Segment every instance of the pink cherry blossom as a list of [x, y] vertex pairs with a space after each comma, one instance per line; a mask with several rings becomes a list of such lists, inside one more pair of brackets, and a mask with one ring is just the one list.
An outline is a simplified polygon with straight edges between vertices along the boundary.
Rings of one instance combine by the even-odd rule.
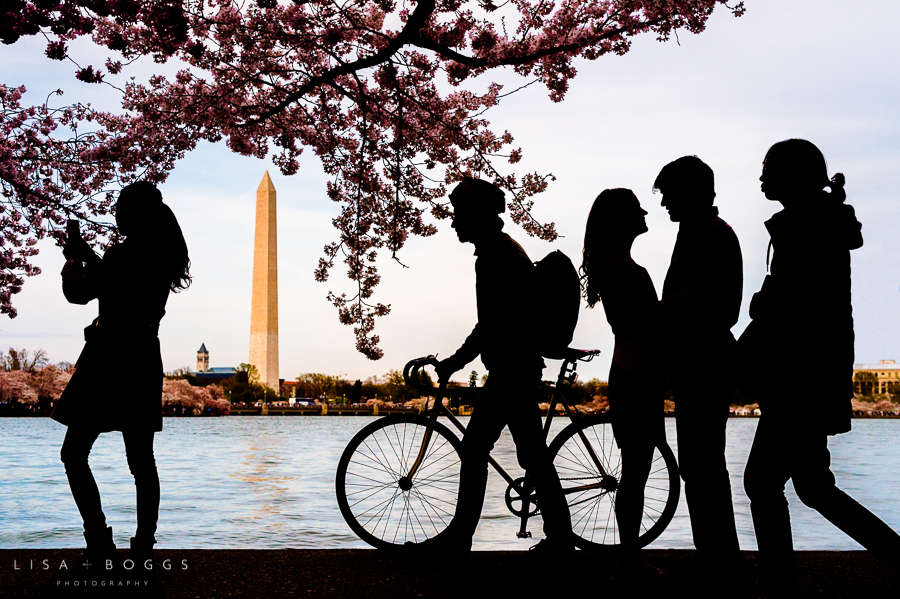
[[154, 76], [145, 83], [130, 80], [124, 87], [120, 113], [104, 113], [80, 104], [58, 108], [45, 104], [22, 108], [23, 87], [2, 88], [3, 134], [0, 138], [0, 312], [15, 316], [11, 297], [20, 290], [24, 277], [38, 273], [29, 261], [39, 238], [62, 235], [65, 218], [80, 218], [93, 244], [106, 244], [114, 233], [104, 224], [117, 187], [139, 178], [162, 182], [178, 161], [200, 141], [223, 142], [235, 153], [262, 158], [270, 155], [285, 176], [297, 173], [304, 149], [312, 150], [331, 179], [325, 192], [340, 208], [333, 222], [338, 238], [325, 247], [314, 278], [325, 282], [338, 261], [342, 262], [353, 289], [327, 293], [341, 322], [355, 328], [358, 351], [375, 360], [382, 355], [374, 320], [391, 309], [373, 296], [381, 277], [375, 263], [380, 251], [396, 259], [410, 235], [429, 237], [450, 213], [445, 198], [448, 187], [468, 174], [492, 180], [508, 192], [510, 218], [532, 235], [551, 240], [557, 236], [554, 224], [538, 222], [532, 215], [533, 200], [554, 178], [549, 174], [511, 171], [522, 155], [510, 132], [494, 133], [483, 112], [503, 100], [503, 87], [493, 82], [473, 92], [460, 86], [491, 70], [508, 67], [527, 82], [540, 81], [554, 101], [562, 101], [576, 72], [574, 61], [628, 52], [633, 36], [647, 32], [664, 41], [677, 29], [699, 33], [718, 4], [740, 17], [744, 3], [730, 7], [722, 0], [515, 0], [497, 5], [491, 0], [354, 0], [338, 3], [328, 0], [157, 0], [143, 3], [136, 0], [16, 0], [0, 11], [0, 40], [11, 44], [24, 35], [44, 34], [48, 40], [47, 57], [68, 58], [66, 42], [84, 35], [113, 52], [102, 71], [78, 66], [76, 78], [100, 84], [109, 74], [126, 73], [129, 62], [144, 55], [184, 66], [174, 77]]

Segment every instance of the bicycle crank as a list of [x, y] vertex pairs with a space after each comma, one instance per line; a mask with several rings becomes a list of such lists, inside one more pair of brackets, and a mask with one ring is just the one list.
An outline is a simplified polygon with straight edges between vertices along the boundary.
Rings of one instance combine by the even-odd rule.
[[520, 477], [507, 487], [505, 494], [505, 500], [508, 508], [516, 517], [532, 517], [539, 513], [538, 499], [533, 489], [529, 489], [529, 493], [523, 497], [523, 493], [525, 478]]

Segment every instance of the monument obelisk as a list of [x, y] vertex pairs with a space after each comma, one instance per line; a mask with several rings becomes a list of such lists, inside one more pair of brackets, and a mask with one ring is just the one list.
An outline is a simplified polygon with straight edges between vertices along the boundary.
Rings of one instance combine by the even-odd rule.
[[278, 392], [279, 388], [277, 267], [276, 192], [267, 170], [257, 191], [252, 297], [249, 362], [256, 367], [260, 376], [260, 382]]

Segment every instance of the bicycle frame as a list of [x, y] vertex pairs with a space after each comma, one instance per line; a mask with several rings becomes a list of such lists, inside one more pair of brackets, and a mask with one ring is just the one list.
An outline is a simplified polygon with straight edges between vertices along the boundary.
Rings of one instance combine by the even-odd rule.
[[[577, 422], [580, 415], [565, 399], [563, 389], [577, 380], [576, 368], [578, 361], [590, 361], [597, 353], [585, 353], [578, 356], [564, 359], [549, 404], [548, 413], [543, 426], [543, 441], [548, 441], [551, 424], [556, 413], [557, 405], [562, 404], [566, 414], [572, 422]], [[433, 407], [424, 409], [422, 413], [429, 417], [429, 422], [423, 437], [422, 445], [414, 462], [407, 475], [398, 481], [400, 487], [407, 491], [427, 453], [434, 425], [440, 415], [445, 415], [464, 436], [466, 428], [443, 403], [443, 397], [446, 391], [447, 381], [441, 381], [436, 393]], [[527, 472], [524, 481], [524, 486], [518, 485], [515, 479], [507, 473], [493, 457], [489, 455], [488, 462], [494, 469], [519, 495], [522, 502], [522, 521], [517, 537], [522, 538], [530, 537], [531, 533], [526, 530], [531, 500], [532, 488]], [[612, 492], [616, 487], [616, 479], [608, 474], [583, 432], [579, 430], [578, 434], [588, 453], [589, 457], [601, 475], [601, 481], [563, 489], [564, 494], [580, 493], [586, 491], [605, 488]], [[417, 380], [418, 371], [426, 365], [436, 365], [437, 361], [432, 355], [428, 357], [411, 361], [404, 370], [404, 377], [409, 384], [411, 379]], [[420, 388], [421, 393], [427, 392], [426, 388]]]
[[[442, 402], [443, 396], [446, 389], [446, 382], [442, 382], [434, 399], [434, 406], [428, 411], [429, 423], [423, 436], [423, 441], [416, 458], [407, 475], [400, 480], [400, 488], [412, 480], [426, 455], [434, 425], [440, 415], [447, 417], [458, 430], [464, 435], [466, 430], [464, 426]], [[515, 486], [515, 481], [490, 454], [487, 461], [509, 484]]]

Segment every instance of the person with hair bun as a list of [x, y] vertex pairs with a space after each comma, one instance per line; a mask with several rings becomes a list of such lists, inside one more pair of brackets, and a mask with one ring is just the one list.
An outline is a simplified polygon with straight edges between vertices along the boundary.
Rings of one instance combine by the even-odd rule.
[[[158, 189], [149, 182], [135, 182], [122, 189], [115, 207], [116, 226], [124, 241], [111, 246], [100, 259], [76, 231], [70, 228], [63, 255], [68, 259], [62, 271], [63, 294], [70, 303], [84, 305], [97, 298], [100, 315], [84, 330], [86, 344], [76, 364], [75, 372], [55, 407], [52, 418], [68, 427], [60, 454], [73, 496], [83, 521], [87, 547], [82, 562], [93, 564], [100, 575], [107, 559], [117, 561], [112, 529], [106, 524], [98, 488], [87, 460], [90, 450], [101, 432], [122, 431], [128, 465], [135, 480], [137, 495], [137, 531], [131, 539], [129, 558], [142, 567], [152, 557], [160, 500], [159, 480], [153, 450], [154, 433], [162, 430], [161, 400], [163, 373], [158, 331], [170, 291], [177, 292], [190, 286], [189, 255], [180, 226]], [[111, 356], [128, 356], [128, 364], [111, 364]], [[79, 567], [78, 575], [90, 575]]]
[[[862, 246], [861, 226], [851, 206], [845, 204], [844, 177], [840, 172], [829, 180], [825, 158], [817, 146], [803, 139], [791, 139], [774, 144], [766, 154], [760, 179], [766, 199], [779, 202], [784, 208], [765, 223], [770, 235], [771, 266], [761, 290], [754, 295], [750, 305], [751, 323], [740, 338], [739, 349], [745, 369], [743, 389], [759, 397], [761, 416], [744, 475], [744, 487], [749, 498], [761, 563], [763, 584], [773, 596], [791, 596], [793, 587], [792, 540], [789, 507], [783, 490], [790, 479], [799, 498], [886, 563], [894, 567], [900, 555], [900, 537], [880, 519], [835, 486], [827, 445], [829, 436], [848, 432], [851, 427], [852, 367], [854, 359], [850, 251]], [[808, 378], [796, 374], [797, 358], [816, 352], [816, 410], [801, 410], [797, 401], [809, 392]]]

